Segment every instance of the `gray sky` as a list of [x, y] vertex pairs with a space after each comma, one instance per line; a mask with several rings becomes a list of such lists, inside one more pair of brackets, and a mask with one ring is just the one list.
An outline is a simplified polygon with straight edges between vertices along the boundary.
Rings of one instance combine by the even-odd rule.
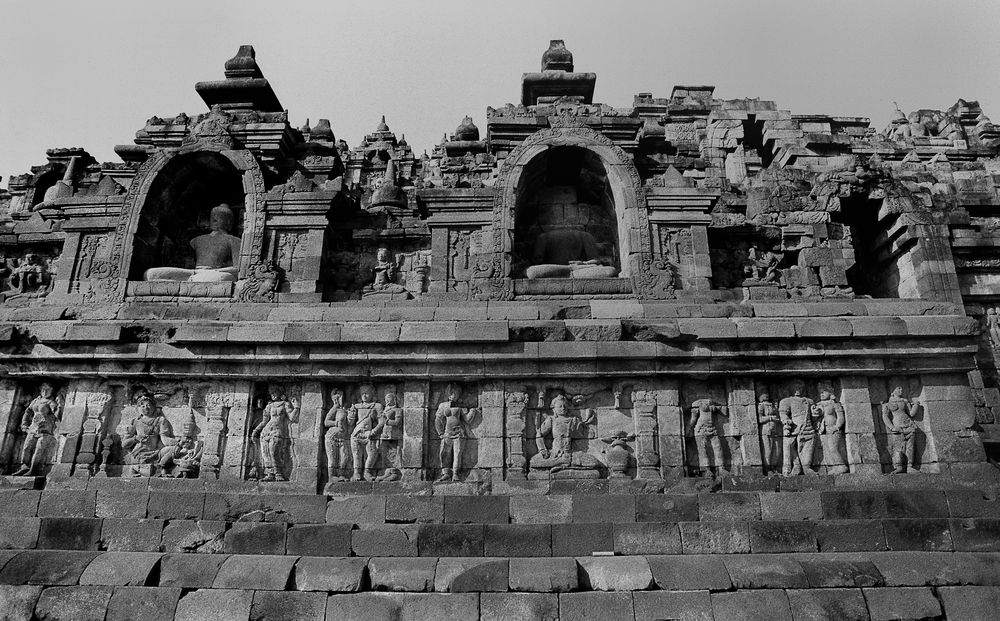
[[587, 0], [475, 2], [468, 0], [305, 2], [175, 0], [169, 3], [100, 0], [76, 1], [5, 0], [0, 7], [4, 28], [0, 36], [0, 170], [5, 188], [9, 177], [43, 162], [46, 147], [84, 146], [100, 161], [118, 161], [113, 146], [130, 142], [148, 117], [205, 112], [193, 83], [223, 78], [223, 63], [244, 43], [255, 45], [258, 62], [296, 126], [330, 117], [335, 134], [355, 147], [385, 113], [390, 129], [404, 134], [417, 153], [430, 149], [467, 114], [484, 130], [486, 107], [519, 102], [521, 73], [539, 70], [540, 57], [551, 38], [563, 38], [575, 56], [576, 70], [597, 72], [596, 101], [627, 107], [638, 91], [666, 97], [674, 84], [713, 84], [719, 98], [759, 97], [795, 113], [867, 116], [881, 130], [897, 100], [904, 112], [919, 108], [948, 108], [957, 98], [978, 99], [993, 121], [1000, 123], [1000, 3], [995, 0], [938, 2], [893, 0], [632, 1]]

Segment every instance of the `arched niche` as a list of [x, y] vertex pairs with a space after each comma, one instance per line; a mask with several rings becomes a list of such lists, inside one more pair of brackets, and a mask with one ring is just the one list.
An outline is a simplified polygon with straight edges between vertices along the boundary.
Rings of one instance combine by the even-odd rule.
[[142, 280], [144, 272], [151, 267], [171, 267], [194, 268], [194, 255], [190, 243], [193, 238], [209, 232], [209, 220], [211, 209], [220, 204], [227, 204], [234, 212], [232, 235], [242, 238], [245, 209], [245, 196], [241, 173], [230, 160], [216, 152], [201, 151], [177, 156], [164, 165], [153, 181], [139, 215], [132, 241], [132, 258], [128, 274], [128, 280]]
[[606, 168], [595, 152], [578, 146], [555, 146], [539, 153], [527, 163], [520, 177], [516, 192], [512, 276], [523, 279], [529, 266], [543, 264], [567, 264], [572, 261], [596, 261], [620, 272], [623, 264], [614, 199]]

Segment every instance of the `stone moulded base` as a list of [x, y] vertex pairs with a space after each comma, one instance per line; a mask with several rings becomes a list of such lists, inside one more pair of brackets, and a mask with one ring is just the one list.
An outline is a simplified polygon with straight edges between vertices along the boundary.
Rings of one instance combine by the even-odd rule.
[[126, 296], [133, 297], [182, 297], [205, 298], [228, 298], [233, 295], [234, 287], [234, 282], [189, 282], [167, 281], [129, 281], [126, 286]]
[[601, 478], [600, 472], [593, 470], [578, 470], [569, 469], [557, 471], [553, 473], [548, 471], [535, 471], [529, 472], [527, 476], [529, 480], [546, 480], [551, 479], [555, 480], [576, 479], [597, 479]]

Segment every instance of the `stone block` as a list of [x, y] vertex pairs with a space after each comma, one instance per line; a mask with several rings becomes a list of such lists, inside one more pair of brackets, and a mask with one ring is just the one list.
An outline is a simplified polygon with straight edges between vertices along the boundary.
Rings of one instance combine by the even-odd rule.
[[949, 520], [951, 534], [955, 550], [970, 552], [1000, 552], [1000, 518], [965, 518], [963, 519], [953, 519]]
[[317, 591], [349, 593], [359, 591], [362, 587], [368, 559], [355, 557], [347, 558], [305, 556], [297, 560], [294, 568], [295, 588], [300, 591]]
[[609, 493], [610, 489], [610, 481], [607, 479], [557, 479], [549, 481], [549, 493], [553, 495], [605, 495]]
[[31, 490], [0, 490], [0, 517], [13, 517], [17, 518], [37, 516], [37, 511], [39, 504], [41, 495], [41, 491]]
[[484, 551], [484, 524], [423, 524], [418, 526], [418, 552], [420, 556], [464, 557], [473, 556], [482, 556]]
[[480, 597], [480, 621], [558, 621], [559, 615], [558, 596], [553, 593], [482, 593]]
[[446, 496], [444, 510], [444, 519], [445, 523], [468, 524], [506, 524], [509, 520], [509, 511], [508, 498], [503, 496]]
[[1000, 587], [990, 586], [960, 586], [956, 587], [941, 587], [936, 590], [943, 606], [945, 616], [950, 621], [978, 621], [995, 617], [1000, 607]]
[[629, 556], [615, 557], [580, 557], [576, 559], [580, 569], [579, 576], [581, 588], [602, 591], [626, 591], [645, 590], [651, 587], [653, 583], [653, 579], [649, 564], [643, 556]]
[[837, 555], [815, 555], [798, 559], [810, 588], [829, 588], [872, 587], [884, 585], [884, 578], [872, 562], [858, 558], [854, 559]]
[[253, 596], [250, 614], [250, 621], [323, 621], [326, 615], [327, 595], [321, 593], [295, 592], [257, 591]]
[[486, 524], [485, 529], [484, 552], [485, 556], [509, 557], [551, 556], [551, 526], [543, 524]]
[[212, 585], [212, 589], [285, 590], [288, 586], [297, 557], [260, 554], [234, 554], [226, 559], [221, 566]]
[[884, 531], [880, 520], [826, 520], [816, 523], [816, 534], [819, 552], [842, 552], [885, 551], [887, 547]]
[[298, 524], [322, 524], [325, 520], [325, 516], [327, 508], [327, 500], [324, 496], [297, 494], [276, 494], [263, 497], [263, 508], [265, 515], [265, 520], [271, 522], [286, 522]]
[[657, 523], [647, 522], [631, 524], [615, 524], [613, 533], [614, 539], [614, 550], [617, 554], [634, 555], [667, 554], [680, 554], [682, 550], [679, 530], [676, 523]]
[[819, 492], [765, 492], [759, 494], [761, 506], [761, 516], [763, 520], [818, 520], [823, 518], [821, 501]]
[[504, 592], [508, 590], [508, 560], [473, 558], [443, 558], [438, 561], [435, 572], [435, 583], [434, 590], [440, 592]]
[[572, 511], [572, 497], [564, 495], [546, 496], [511, 496], [509, 500], [510, 523], [547, 524], [567, 523], [571, 521]]
[[944, 491], [928, 490], [889, 490], [885, 492], [887, 515], [891, 518], [949, 518], [949, 510], [948, 501]]
[[162, 520], [104, 518], [101, 531], [101, 548], [112, 551], [153, 552], [159, 551], [164, 524]]
[[750, 553], [749, 529], [746, 522], [681, 522], [680, 526], [683, 554], [721, 554]]
[[239, 521], [258, 521], [263, 518], [263, 501], [260, 494], [226, 493], [206, 493], [203, 515], [205, 520], [218, 520], [234, 522]]
[[946, 490], [951, 517], [983, 517], [1000, 518], [1000, 494], [976, 489], [966, 490]]
[[221, 589], [202, 589], [185, 593], [178, 602], [175, 615], [175, 621], [248, 621], [252, 605], [253, 591]]
[[77, 584], [80, 576], [86, 567], [98, 554], [97, 552], [61, 550], [44, 551], [43, 550], [19, 552], [5, 564], [0, 572], [0, 584], [16, 584], [68, 585]]
[[109, 489], [96, 490], [96, 500], [95, 511], [96, 517], [126, 519], [141, 519], [146, 517], [146, 511], [148, 500], [148, 491], [124, 491]]
[[39, 597], [35, 607], [34, 617], [42, 621], [105, 621], [106, 613], [113, 591], [112, 587], [106, 586], [58, 586], [45, 589]]
[[285, 553], [292, 555], [330, 556], [347, 556], [351, 555], [352, 531], [352, 524], [306, 524], [290, 526], [286, 534]]
[[42, 590], [42, 586], [18, 585], [6, 585], [0, 584], [0, 619], [15, 621], [31, 621], [33, 610]]
[[635, 496], [629, 495], [592, 495], [572, 496], [572, 511], [571, 518], [573, 523], [609, 523], [636, 522]]
[[815, 552], [817, 550], [815, 522], [803, 521], [763, 521], [749, 523], [749, 531], [751, 551], [755, 553]]
[[636, 512], [636, 522], [665, 522], [698, 521], [699, 515], [698, 495], [694, 494], [650, 494], [635, 496]]
[[581, 592], [579, 593], [563, 593], [559, 595], [560, 618], [578, 621], [632, 621], [635, 617], [631, 592]]
[[509, 562], [509, 586], [511, 591], [551, 593], [572, 591], [578, 589], [579, 579], [577, 562], [572, 558], [512, 558]]
[[426, 619], [477, 619], [479, 612], [479, 596], [474, 594], [394, 593], [363, 593], [351, 595], [330, 595], [327, 606], [327, 621], [339, 621], [343, 619], [390, 619], [402, 621], [420, 621]]
[[203, 518], [206, 494], [202, 492], [191, 492], [163, 491], [150, 491], [147, 509], [147, 517], [151, 519], [176, 520], [199, 520]]
[[850, 519], [854, 520], [861, 519], [874, 519], [888, 516], [884, 492], [874, 491], [831, 491], [829, 492], [821, 492], [821, 501], [823, 509], [823, 518], [829, 520]]
[[708, 591], [668, 592], [652, 591], [633, 592], [635, 617], [636, 621], [651, 621], [665, 619], [675, 619], [687, 621], [714, 621], [710, 595]]
[[53, 517], [49, 518], [41, 518], [38, 542], [38, 549], [69, 550], [97, 550], [99, 546], [102, 520], [97, 518], [66, 518]]
[[682, 556], [651, 556], [647, 557], [655, 583], [661, 589], [669, 591], [683, 591], [704, 590], [721, 591], [733, 589], [733, 585], [726, 567], [721, 556], [707, 555], [686, 555]]
[[954, 549], [951, 536], [948, 520], [944, 519], [888, 519], [882, 521], [888, 549], [897, 551], [908, 550], [937, 551], [949, 551]]
[[786, 590], [793, 620], [806, 619], [818, 621], [869, 621], [869, 616], [867, 606], [862, 591], [854, 588], [833, 588], [818, 590]]
[[386, 518], [386, 497], [378, 495], [356, 496], [334, 497], [330, 498], [327, 506], [326, 519], [328, 523], [377, 524], [384, 523]]
[[380, 590], [414, 592], [428, 592], [433, 590], [434, 586], [437, 558], [372, 558], [368, 564], [368, 569], [372, 590]]
[[210, 588], [214, 582], [222, 563], [227, 560], [228, 555], [187, 554], [179, 553], [177, 554], [166, 554], [161, 558], [159, 586], [164, 587], [177, 587], [186, 589], [199, 588]]
[[768, 589], [791, 588], [806, 588], [808, 585], [804, 571], [797, 561], [787, 555], [767, 554], [754, 554], [745, 556], [727, 556], [724, 560], [729, 576], [735, 588], [740, 589]]
[[903, 619], [919, 619], [938, 618], [942, 613], [941, 605], [931, 588], [921, 587], [886, 587], [864, 589], [864, 596], [866, 600], [871, 621], [885, 621]]
[[96, 492], [84, 490], [44, 490], [41, 495], [38, 511], [38, 517], [67, 517], [90, 518], [95, 517]]
[[552, 556], [580, 556], [589, 555], [595, 552], [612, 552], [614, 548], [613, 524], [607, 523], [598, 523], [592, 524], [580, 523], [572, 524], [552, 524]]
[[160, 560], [162, 554], [155, 552], [105, 552], [97, 557], [89, 564], [80, 577], [79, 584], [84, 585], [135, 586], [151, 586], [150, 579]]
[[385, 518], [386, 522], [409, 523], [439, 523], [444, 521], [444, 511], [445, 497], [437, 496], [423, 496], [391, 495], [386, 498]]
[[264, 554], [279, 555], [285, 553], [285, 540], [287, 525], [283, 523], [264, 523], [236, 522], [226, 533], [224, 539], [224, 549], [226, 553], [235, 554]]
[[213, 553], [223, 552], [227, 522], [203, 520], [198, 521], [188, 520], [179, 520], [167, 523], [163, 530], [161, 538], [161, 547], [164, 552]]
[[704, 493], [699, 495], [699, 502], [700, 520], [705, 521], [761, 520], [761, 511], [758, 493]]
[[783, 590], [752, 590], [726, 593], [716, 592], [711, 594], [714, 618], [729, 621], [756, 621], [765, 619], [769, 621], [792, 621], [792, 617], [787, 596]]
[[11, 549], [22, 550], [35, 548], [37, 544], [41, 520], [37, 518], [0, 518], [0, 550]]
[[355, 556], [401, 557], [418, 555], [418, 525], [383, 525], [381, 526], [374, 526], [352, 531], [352, 550]]

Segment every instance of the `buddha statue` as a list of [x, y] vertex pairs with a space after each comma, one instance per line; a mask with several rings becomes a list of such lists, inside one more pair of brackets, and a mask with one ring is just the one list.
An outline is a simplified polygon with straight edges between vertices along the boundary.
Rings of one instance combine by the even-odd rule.
[[588, 206], [577, 203], [575, 189], [568, 186], [547, 188], [539, 200], [539, 215], [537, 223], [541, 231], [536, 238], [531, 257], [532, 263], [525, 271], [527, 279], [554, 278], [609, 278], [617, 276], [618, 270], [611, 264], [612, 260], [602, 254], [599, 242], [579, 219]]
[[210, 220], [211, 232], [194, 238], [190, 244], [195, 253], [195, 269], [175, 267], [157, 267], [147, 270], [143, 276], [146, 281], [228, 282], [237, 281], [238, 268], [236, 264], [240, 254], [241, 239], [228, 233], [232, 230], [234, 215], [229, 205], [221, 204], [211, 209]]

